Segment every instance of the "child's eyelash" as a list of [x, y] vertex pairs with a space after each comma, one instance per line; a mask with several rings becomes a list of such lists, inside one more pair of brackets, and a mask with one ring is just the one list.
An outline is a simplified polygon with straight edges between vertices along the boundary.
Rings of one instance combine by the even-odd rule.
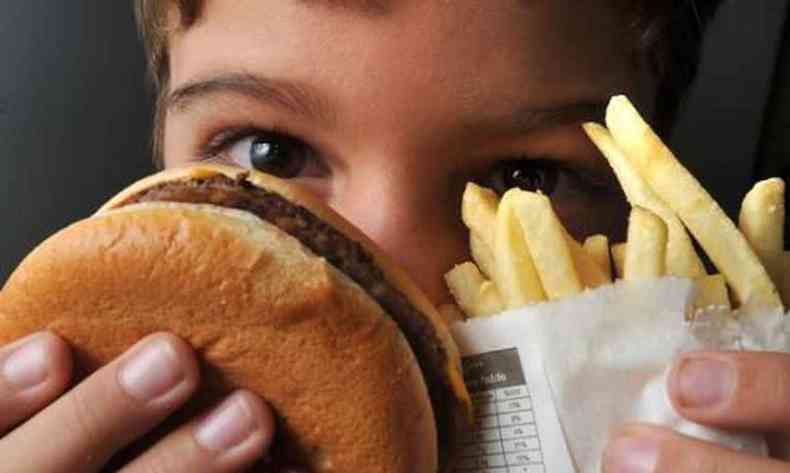
[[201, 146], [199, 153], [201, 159], [206, 160], [214, 159], [220, 155], [233, 145], [242, 140], [251, 136], [269, 133], [279, 133], [273, 129], [266, 130], [255, 127], [246, 126], [237, 128], [228, 128], [214, 134], [206, 143]]

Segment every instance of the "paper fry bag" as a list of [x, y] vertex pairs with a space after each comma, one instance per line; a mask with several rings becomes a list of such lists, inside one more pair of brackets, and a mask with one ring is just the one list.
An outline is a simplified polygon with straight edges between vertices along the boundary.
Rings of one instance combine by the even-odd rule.
[[643, 421], [664, 425], [691, 436], [741, 450], [763, 454], [765, 446], [762, 436], [711, 429], [682, 419], [672, 408], [666, 392], [666, 374], [677, 354], [695, 349], [789, 351], [786, 324], [782, 312], [756, 311], [742, 313], [737, 320], [728, 313], [713, 312], [701, 314], [694, 322], [687, 322], [685, 317], [695, 297], [693, 284], [686, 279], [666, 278], [643, 282], [619, 282], [563, 301], [540, 304], [491, 317], [455, 323], [452, 329], [464, 355], [465, 375], [477, 406], [477, 427], [467, 440], [460, 471], [494, 472], [599, 473], [601, 456], [611, 429], [626, 421]]

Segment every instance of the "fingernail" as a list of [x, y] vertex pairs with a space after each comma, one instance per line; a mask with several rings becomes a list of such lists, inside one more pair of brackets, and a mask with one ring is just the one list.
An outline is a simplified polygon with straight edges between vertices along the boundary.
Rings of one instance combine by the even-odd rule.
[[184, 379], [185, 373], [172, 346], [164, 340], [157, 339], [149, 343], [123, 365], [120, 372], [119, 379], [120, 383], [127, 393], [138, 400], [146, 402], [153, 400], [165, 394], [174, 388]]
[[199, 426], [195, 435], [198, 442], [209, 450], [218, 451], [230, 449], [240, 444], [250, 436], [256, 428], [254, 417], [250, 408], [243, 396], [237, 394], [226, 400], [203, 420]]
[[651, 473], [655, 471], [658, 461], [658, 456], [659, 452], [657, 443], [653, 440], [648, 438], [637, 438], [625, 437], [616, 440], [608, 447], [605, 454], [604, 469], [605, 473]]
[[729, 363], [716, 359], [701, 357], [692, 357], [683, 361], [678, 372], [678, 392], [680, 404], [684, 407], [709, 407], [717, 405], [727, 400], [731, 395], [734, 389], [736, 380], [736, 374], [734, 369]]
[[20, 346], [16, 348], [4, 362], [2, 372], [5, 379], [8, 383], [20, 390], [28, 389], [36, 386], [40, 384], [47, 378], [48, 372], [48, 359], [46, 347], [46, 341], [43, 335], [35, 335]]

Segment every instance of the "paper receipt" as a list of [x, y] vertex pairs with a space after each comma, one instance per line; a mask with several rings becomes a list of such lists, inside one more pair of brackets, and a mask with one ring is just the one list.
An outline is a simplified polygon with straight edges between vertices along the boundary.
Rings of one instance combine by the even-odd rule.
[[469, 356], [463, 359], [464, 376], [475, 406], [476, 416], [475, 431], [465, 438], [462, 459], [456, 471], [487, 472], [502, 472], [545, 473], [545, 466], [530, 391], [522, 368], [517, 349], [512, 348]]
[[455, 471], [459, 473], [571, 473], [575, 471], [567, 448], [540, 359], [540, 355], [512, 340], [493, 323], [489, 334], [481, 324], [475, 324], [474, 330], [467, 324], [456, 324], [452, 329], [461, 349], [464, 377], [475, 406], [475, 429], [464, 438], [460, 461]]

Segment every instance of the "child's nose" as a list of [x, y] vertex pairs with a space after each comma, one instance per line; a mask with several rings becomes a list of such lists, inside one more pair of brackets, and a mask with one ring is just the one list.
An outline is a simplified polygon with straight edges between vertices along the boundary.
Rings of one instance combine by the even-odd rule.
[[408, 273], [435, 304], [447, 303], [450, 299], [443, 276], [452, 266], [468, 258], [467, 234], [459, 218], [460, 196], [437, 188], [428, 181], [418, 179], [412, 172], [399, 177], [394, 173], [380, 173], [368, 176], [351, 184], [338, 196], [332, 206], [358, 227]]

